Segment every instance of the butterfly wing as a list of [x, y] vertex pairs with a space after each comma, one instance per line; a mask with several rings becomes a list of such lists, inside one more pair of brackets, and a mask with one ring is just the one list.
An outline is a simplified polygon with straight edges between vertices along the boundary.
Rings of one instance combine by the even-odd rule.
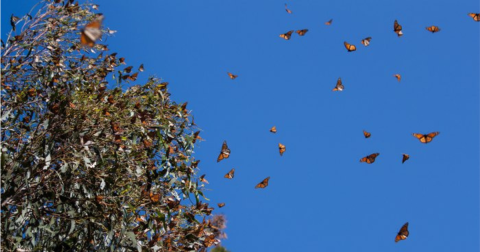
[[229, 149], [227, 144], [225, 140], [224, 143], [223, 143], [221, 151], [217, 159], [217, 163], [218, 162], [229, 157], [230, 153], [230, 149]]
[[394, 32], [397, 33], [398, 37], [401, 37], [403, 34], [402, 30], [402, 26], [399, 24], [398, 23], [396, 19], [394, 22]]
[[255, 189], [260, 188], [264, 188], [268, 186], [268, 184], [270, 177], [265, 178], [262, 182], [258, 183], [255, 187]]
[[80, 40], [82, 44], [90, 47], [94, 47], [95, 41], [102, 37], [102, 33], [100, 29], [102, 22], [103, 16], [99, 16], [96, 21], [94, 21], [86, 25], [82, 31]]
[[364, 130], [363, 129], [364, 136], [365, 138], [369, 138], [371, 135], [372, 134], [368, 132]]
[[401, 80], [401, 75], [399, 74], [395, 74], [394, 77], [397, 78], [398, 82], [402, 81]]
[[276, 126], [273, 126], [270, 130], [270, 132], [275, 133], [277, 132]]
[[325, 23], [327, 25], [331, 25], [333, 21], [333, 19], [331, 19]]
[[229, 72], [227, 72], [227, 73], [232, 80], [238, 77], [238, 75], [235, 75]]
[[407, 238], [409, 235], [408, 226], [408, 222], [404, 224], [398, 233], [395, 239], [395, 242], [399, 242], [398, 241], [407, 239]]
[[280, 35], [280, 37], [286, 40], [289, 40], [293, 32], [293, 30], [292, 30], [288, 32]]
[[219, 203], [217, 204], [219, 208], [221, 208], [225, 206], [225, 203]]
[[433, 33], [440, 31], [440, 28], [436, 26], [429, 26], [431, 27], [426, 27], [427, 30]]
[[235, 170], [233, 167], [224, 177], [225, 178], [230, 179], [234, 178], [234, 174]]
[[334, 87], [333, 91], [343, 91], [344, 87], [342, 83], [342, 81], [340, 77], [337, 81], [335, 88]]
[[365, 46], [368, 46], [371, 40], [371, 37], [368, 37], [364, 39], [360, 42]]
[[285, 145], [284, 145], [280, 143], [279, 143], [278, 147], [279, 145], [279, 152], [282, 157], [283, 153], [287, 150], [286, 149]]
[[308, 31], [308, 29], [303, 29], [301, 30], [297, 30], [296, 33], [301, 36], [305, 35]]
[[348, 52], [351, 52], [356, 50], [356, 46], [353, 45], [346, 42], [344, 42], [344, 45]]
[[409, 155], [407, 154], [403, 154], [402, 160], [402, 164], [409, 159]]

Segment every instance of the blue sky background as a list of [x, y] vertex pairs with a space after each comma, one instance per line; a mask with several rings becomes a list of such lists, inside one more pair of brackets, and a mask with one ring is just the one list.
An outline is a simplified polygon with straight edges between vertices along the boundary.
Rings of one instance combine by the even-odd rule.
[[[179, 103], [188, 102], [188, 109], [192, 110], [204, 141], [197, 146], [195, 155], [200, 161], [201, 174], [206, 173], [211, 203], [225, 202], [227, 206], [214, 212], [226, 214], [228, 238], [221, 243], [231, 251], [366, 251], [370, 252], [399, 251], [424, 252], [479, 251], [479, 116], [480, 22], [475, 22], [466, 14], [480, 12], [480, 4], [477, 0], [447, 1], [354, 1], [238, 1], [226, 0], [204, 1], [130, 1], [107, 0], [96, 2], [105, 16], [104, 25], [119, 32], [106, 40], [111, 52], [116, 52], [135, 68], [144, 63], [145, 69], [136, 83], [141, 83], [151, 74], [169, 82], [173, 99]], [[36, 1], [18, 1], [2, 1], [2, 39], [10, 29], [9, 18], [11, 13], [21, 17]], [[411, 133], [428, 133], [433, 131], [441, 132], [430, 144], [421, 144]], [[395, 244], [394, 238], [401, 226], [409, 221], [410, 238]], [[232, 152], [230, 158], [217, 163], [216, 158], [225, 139]], [[280, 33], [306, 28], [310, 30], [303, 38], [294, 33], [289, 41], [279, 38]], [[360, 163], [358, 159], [375, 152], [381, 153], [374, 164]], [[403, 27], [404, 36], [400, 38], [392, 31], [395, 18]], [[267, 176], [271, 177], [269, 186], [263, 190], [253, 187]], [[346, 89], [342, 92], [331, 91], [340, 76]], [[357, 51], [348, 53], [343, 45], [344, 40], [357, 46]], [[232, 168], [236, 168], [235, 179], [228, 180], [222, 177]], [[442, 30], [434, 35], [424, 28], [433, 24]], [[287, 150], [281, 158], [278, 152], [278, 142], [286, 145]], [[370, 46], [365, 47], [359, 42], [369, 35], [372, 39]], [[410, 153], [410, 160], [402, 164], [402, 153]], [[361, 130], [372, 132], [371, 138], [365, 139]], [[294, 14], [288, 14], [283, 7], [286, 2]], [[227, 71], [240, 76], [230, 81]], [[275, 124], [279, 133], [273, 134], [268, 131]], [[403, 75], [400, 83], [392, 76], [397, 73]], [[323, 24], [333, 18], [331, 27]]]

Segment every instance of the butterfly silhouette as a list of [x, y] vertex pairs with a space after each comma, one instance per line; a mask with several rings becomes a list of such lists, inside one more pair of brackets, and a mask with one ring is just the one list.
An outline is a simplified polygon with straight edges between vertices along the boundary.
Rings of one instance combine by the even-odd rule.
[[402, 164], [409, 159], [409, 155], [407, 154], [403, 154], [402, 160]]

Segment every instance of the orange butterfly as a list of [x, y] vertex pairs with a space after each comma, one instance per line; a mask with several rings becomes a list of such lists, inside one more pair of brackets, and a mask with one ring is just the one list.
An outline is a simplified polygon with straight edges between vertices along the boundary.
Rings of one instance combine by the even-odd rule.
[[440, 132], [434, 132], [427, 134], [413, 133], [412, 135], [419, 139], [421, 143], [426, 143], [424, 144], [431, 142], [435, 136], [436, 137], [439, 133]]
[[287, 4], [285, 4], [285, 9], [287, 13], [292, 14], [292, 11], [287, 8]]
[[229, 72], [227, 72], [227, 73], [232, 80], [238, 77], [238, 75], [235, 75]]
[[80, 38], [81, 44], [91, 47], [93, 47], [96, 41], [101, 38], [102, 34], [100, 27], [101, 27], [104, 16], [100, 14], [97, 14], [97, 16], [95, 20], [85, 26], [81, 33], [81, 37]]
[[360, 42], [365, 46], [368, 46], [369, 45], [372, 38], [370, 37], [368, 37], [364, 39]]
[[333, 21], [333, 19], [331, 19], [325, 23], [327, 25], [331, 25]]
[[396, 75], [392, 75], [396, 78], [397, 78], [398, 82], [402, 81], [401, 80], [401, 75], [399, 74], [394, 74]]
[[233, 179], [234, 177], [234, 175], [235, 169], [233, 168], [223, 177], [229, 179]]
[[288, 32], [280, 35], [280, 37], [286, 40], [289, 40], [291, 36], [294, 31], [292, 30]]
[[408, 224], [409, 224], [408, 222], [403, 225], [398, 233], [395, 238], [395, 242], [399, 242], [398, 241], [407, 239], [408, 235], [409, 237]]
[[398, 23], [396, 19], [394, 22], [394, 32], [397, 33], [398, 37], [401, 37], [403, 34], [402, 30], [402, 26], [399, 24]]
[[356, 46], [348, 43], [346, 42], [344, 42], [344, 45], [348, 52], [356, 51]]
[[372, 134], [364, 130], [363, 131], [365, 138], [369, 138], [371, 135]]
[[379, 153], [376, 153], [372, 154], [362, 158], [361, 160], [360, 158], [360, 162], [367, 162], [365, 163], [370, 164], [374, 162], [375, 162], [376, 157], [379, 156]]
[[217, 204], [219, 208], [221, 208], [225, 206], [225, 203], [219, 203]]
[[284, 145], [280, 143], [278, 144], [279, 148], [279, 152], [282, 157], [283, 153], [287, 150], [286, 149], [285, 145]]
[[227, 143], [228, 142], [224, 141], [221, 149], [221, 153], [219, 155], [217, 159], [217, 162], [219, 162], [224, 159], [229, 158], [231, 150], [230, 152], [230, 150], [227, 145]]
[[201, 182], [209, 184], [209, 183], [205, 178], [206, 174], [202, 174], [204, 175], [200, 176], [200, 180]]
[[335, 88], [331, 91], [343, 91], [344, 87], [342, 83], [342, 82], [341, 78], [338, 78]]
[[440, 28], [436, 26], [433, 26], [433, 25], [429, 27], [426, 27], [427, 30], [433, 33], [441, 31], [440, 30]]
[[255, 187], [255, 189], [260, 188], [264, 188], [268, 186], [268, 184], [270, 177], [265, 178], [262, 182], [258, 183]]
[[296, 33], [301, 36], [305, 35], [308, 31], [308, 29], [303, 29], [301, 30], [297, 30]]
[[479, 22], [480, 20], [480, 13], [469, 13], [468, 15], [474, 19], [472, 20]]
[[270, 130], [270, 132], [275, 133], [277, 132], [276, 126], [273, 126]]
[[409, 155], [407, 154], [403, 154], [402, 163], [402, 164], [409, 159]]
[[150, 192], [150, 197], [151, 201], [155, 202], [159, 202], [160, 198], [160, 194], [153, 194], [153, 192]]

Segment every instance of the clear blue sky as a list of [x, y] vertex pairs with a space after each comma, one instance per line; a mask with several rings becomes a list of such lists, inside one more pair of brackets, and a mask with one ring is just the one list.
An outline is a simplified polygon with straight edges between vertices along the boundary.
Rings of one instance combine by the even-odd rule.
[[[99, 2], [106, 26], [119, 32], [105, 41], [111, 51], [125, 57], [127, 64], [137, 67], [143, 63], [146, 67], [138, 83], [153, 74], [169, 82], [173, 99], [179, 103], [187, 101], [205, 140], [197, 146], [195, 156], [201, 160], [200, 167], [209, 182], [207, 194], [213, 204], [225, 201], [226, 207], [213, 211], [227, 215], [227, 238], [222, 244], [232, 251], [361, 251], [374, 252], [397, 251], [424, 252], [479, 251], [479, 116], [480, 22], [474, 22], [468, 13], [480, 11], [479, 0], [444, 1], [385, 1], [375, 0], [358, 1], [240, 1], [226, 0], [204, 1], [130, 1], [107, 0]], [[9, 14], [23, 15], [35, 1], [2, 1], [2, 38], [9, 29]], [[421, 144], [411, 133], [428, 133], [433, 131], [441, 132], [430, 144]], [[401, 226], [409, 221], [410, 238], [395, 244], [394, 238]], [[231, 150], [231, 157], [217, 164], [216, 158], [225, 139]], [[294, 33], [289, 41], [279, 38], [279, 34], [305, 28], [310, 30], [303, 38]], [[360, 163], [358, 159], [375, 152], [381, 153], [374, 164]], [[392, 31], [395, 18], [403, 27], [404, 36], [400, 38]], [[255, 185], [267, 176], [272, 177], [267, 189], [254, 189]], [[342, 92], [331, 91], [340, 76], [346, 89]], [[348, 53], [343, 44], [344, 40], [357, 46], [357, 51]], [[222, 177], [232, 168], [236, 168], [235, 179], [228, 180]], [[442, 30], [434, 35], [424, 28], [433, 24]], [[287, 150], [281, 158], [278, 152], [278, 142], [286, 145]], [[359, 42], [369, 35], [372, 39], [370, 46], [365, 47]], [[402, 153], [410, 153], [410, 160], [402, 164]], [[363, 129], [373, 133], [370, 139], [364, 139]], [[227, 71], [240, 76], [230, 81]], [[403, 75], [400, 83], [392, 76], [397, 73]], [[284, 8], [285, 2], [294, 13], [289, 15]], [[269, 128], [275, 125], [279, 133], [269, 133]], [[331, 27], [323, 24], [333, 18]]]

